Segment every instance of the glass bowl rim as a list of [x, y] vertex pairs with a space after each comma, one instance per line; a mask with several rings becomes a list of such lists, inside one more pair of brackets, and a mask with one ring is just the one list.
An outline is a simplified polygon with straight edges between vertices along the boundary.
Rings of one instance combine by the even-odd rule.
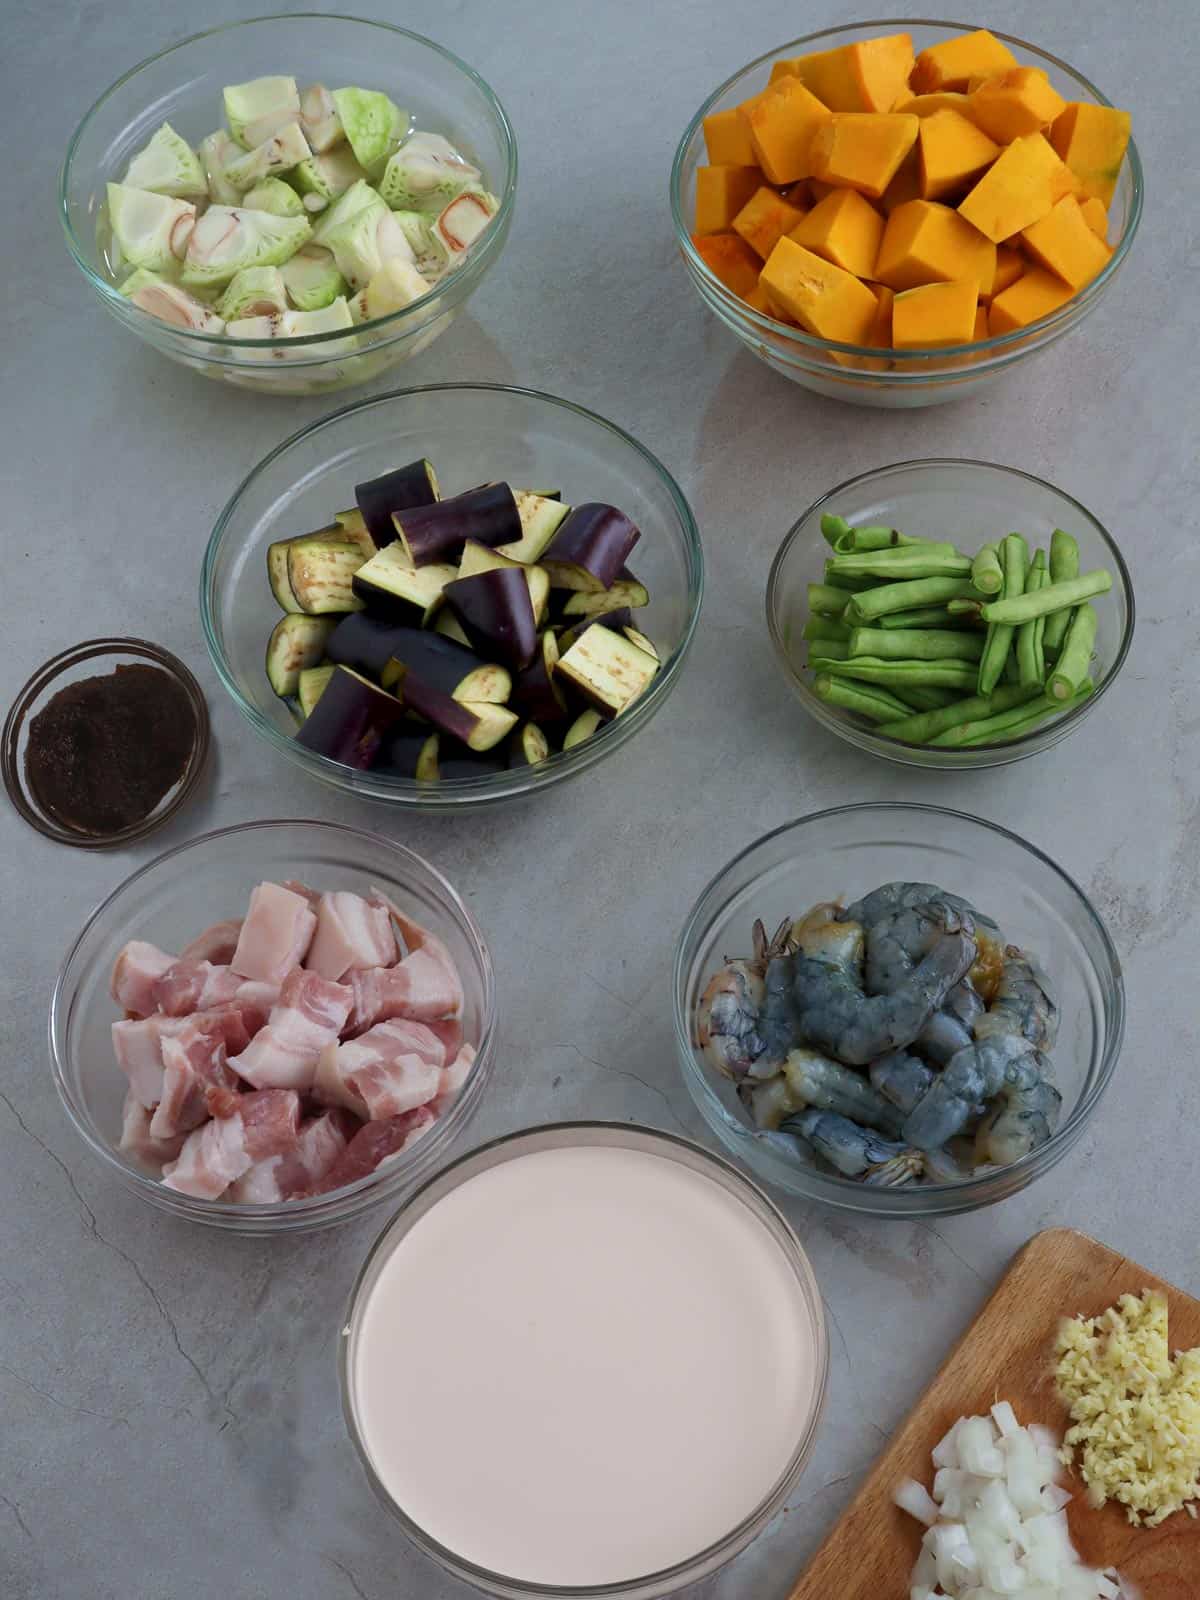
[[[828, 1398], [830, 1353], [825, 1300], [813, 1264], [795, 1227], [757, 1179], [723, 1154], [684, 1136], [648, 1124], [600, 1119], [569, 1119], [520, 1128], [487, 1140], [437, 1169], [408, 1194], [372, 1241], [350, 1289], [341, 1321], [337, 1361], [343, 1424], [370, 1486], [415, 1544], [456, 1575], [538, 1600], [610, 1600], [623, 1595], [638, 1595], [645, 1587], [668, 1582], [681, 1587], [732, 1559], [773, 1506], [776, 1512], [808, 1463]], [[349, 1353], [349, 1336], [369, 1272], [403, 1218], [435, 1184], [452, 1180], [448, 1195], [462, 1183], [461, 1169], [504, 1148], [551, 1135], [612, 1134], [615, 1148], [630, 1137], [685, 1152], [688, 1157], [723, 1173], [756, 1216], [756, 1221], [787, 1241], [785, 1253], [812, 1317], [816, 1357], [813, 1395], [808, 1417], [791, 1457], [761, 1503], [715, 1543], [661, 1571], [615, 1582], [570, 1586], [532, 1582], [483, 1568], [438, 1542], [412, 1519], [382, 1485], [354, 1419]]]
[[[1126, 607], [1125, 626], [1112, 665], [1089, 697], [1050, 723], [1034, 728], [1017, 740], [997, 741], [971, 747], [970, 752], [944, 751], [945, 756], [998, 752], [1016, 761], [1022, 752], [1032, 754], [1051, 727], [1061, 739], [1095, 708], [1118, 676], [1131, 648], [1136, 622], [1136, 608], [1132, 577], [1118, 544], [1097, 516], [1066, 490], [1023, 469], [975, 458], [932, 457], [914, 458], [871, 468], [839, 483], [822, 494], [803, 511], [784, 536], [769, 568], [765, 594], [765, 609], [768, 632], [777, 661], [805, 709], [824, 726], [855, 745], [885, 759], [904, 760], [907, 764], [926, 765], [917, 758], [922, 748], [888, 736], [875, 727], [861, 728], [821, 702], [792, 664], [776, 623], [774, 603], [786, 560], [810, 518], [836, 498], [883, 475], [910, 469], [971, 469], [1006, 475], [1027, 482], [1066, 500], [1098, 534], [1116, 568], [1117, 586]], [[966, 769], [974, 763], [959, 763], [950, 759], [937, 765], [942, 770]]]
[[[193, 793], [206, 766], [211, 742], [210, 716], [203, 692], [193, 673], [179, 657], [156, 643], [135, 637], [108, 636], [83, 640], [48, 659], [31, 674], [11, 702], [0, 735], [0, 762], [5, 790], [17, 813], [35, 830], [54, 842], [89, 850], [104, 850], [135, 842], [149, 836], [176, 815]], [[18, 740], [35, 701], [65, 673], [86, 661], [130, 655], [143, 658], [168, 673], [186, 695], [195, 719], [195, 734], [191, 754], [170, 800], [139, 821], [102, 837], [79, 834], [56, 823], [36, 806], [26, 789], [18, 756]]]
[[[728, 900], [700, 926], [700, 908], [717, 887], [754, 853], [778, 840], [818, 822], [864, 813], [918, 815], [966, 824], [1018, 846], [1066, 886], [1100, 940], [1112, 993], [1112, 1017], [1092, 1056], [1095, 1078], [1048, 1141], [1010, 1165], [957, 1183], [931, 1183], [872, 1191], [873, 1206], [853, 1205], [852, 1209], [876, 1215], [914, 1216], [923, 1214], [943, 1198], [980, 1196], [977, 1205], [987, 1204], [987, 1192], [1003, 1174], [1028, 1173], [1031, 1181], [1074, 1143], [1111, 1084], [1120, 1056], [1125, 1028], [1124, 976], [1120, 958], [1104, 921], [1079, 883], [1040, 847], [1005, 826], [953, 808], [912, 801], [864, 801], [826, 807], [786, 822], [752, 840], [719, 868], [702, 887], [691, 906], [676, 943], [672, 966], [672, 1006], [677, 1055], [685, 1082], [709, 1126], [721, 1137], [714, 1117], [729, 1118], [698, 1062], [689, 1019], [683, 1015], [686, 981], [684, 950], [694, 936], [698, 942], [728, 906]], [[838, 1173], [807, 1165], [797, 1167], [797, 1184], [778, 1184], [789, 1193], [845, 1206], [842, 1196], [863, 1195], [863, 1184]], [[748, 1124], [737, 1130], [751, 1137], [754, 1131]], [[956, 1209], [974, 1209], [968, 1204]]]
[[[1029, 353], [1029, 337], [1062, 330], [1107, 287], [1127, 256], [1141, 219], [1144, 196], [1144, 175], [1140, 155], [1131, 134], [1127, 149], [1132, 188], [1128, 222], [1108, 261], [1098, 275], [1052, 312], [1022, 328], [982, 340], [930, 349], [881, 351], [876, 347], [823, 339], [758, 312], [716, 279], [696, 250], [682, 211], [683, 170], [690, 147], [715, 103], [749, 73], [777, 59], [836, 35], [857, 34], [876, 29], [942, 28], [961, 33], [976, 32], [977, 24], [918, 17], [890, 17], [828, 27], [776, 46], [740, 68], [709, 94], [689, 123], [677, 146], [670, 175], [669, 198], [676, 240], [689, 269], [733, 316], [754, 330], [787, 341], [801, 354], [835, 353], [877, 359], [885, 353], [889, 360], [910, 365], [912, 370], [871, 372], [872, 382], [895, 385], [914, 382], [926, 384], [943, 374], [931, 370], [931, 364], [971, 355], [996, 357]], [[1109, 108], [1113, 104], [1086, 76], [1055, 55], [1012, 34], [992, 29], [993, 36], [1055, 66], [1092, 94], [1096, 103]]]
[[[206, 646], [221, 683], [251, 726], [289, 759], [341, 789], [411, 805], [418, 809], [441, 809], [461, 801], [502, 799], [531, 791], [587, 768], [638, 732], [674, 687], [694, 638], [703, 602], [705, 572], [702, 543], [694, 514], [676, 479], [654, 453], [619, 425], [576, 403], [533, 388], [504, 384], [453, 382], [410, 386], [355, 400], [290, 434], [250, 469], [222, 510], [206, 547], [200, 578], [201, 619]], [[460, 392], [521, 398], [565, 410], [616, 437], [646, 463], [667, 492], [679, 525], [687, 570], [688, 617], [679, 640], [646, 691], [626, 710], [573, 750], [557, 752], [535, 766], [423, 784], [414, 779], [352, 769], [297, 744], [293, 735], [280, 729], [241, 693], [217, 640], [213, 598], [213, 575], [222, 541], [242, 499], [262, 473], [283, 454], [306, 439], [358, 413], [417, 396]], [[349, 781], [355, 777], [368, 780], [360, 785]]]
[[[434, 882], [439, 900], [449, 904], [462, 924], [482, 977], [481, 1026], [472, 1073], [487, 1073], [499, 1030], [495, 975], [490, 948], [468, 904], [440, 870], [412, 848], [364, 828], [322, 819], [290, 817], [253, 820], [221, 827], [187, 839], [142, 864], [120, 882], [88, 914], [58, 966], [51, 995], [47, 1025], [52, 1074], [61, 1104], [75, 1130], [94, 1156], [152, 1201], [163, 1187], [162, 1182], [122, 1162], [110, 1144], [94, 1131], [91, 1116], [78, 1105], [68, 1078], [69, 1063], [59, 1049], [59, 1034], [65, 1047], [67, 1022], [72, 1000], [66, 989], [67, 973], [96, 925], [128, 891], [156, 870], [202, 846], [244, 834], [300, 827], [366, 843], [375, 851], [383, 849], [426, 872]], [[348, 1200], [355, 1204], [395, 1196], [403, 1190], [405, 1164], [402, 1159], [374, 1172], [327, 1194], [269, 1203], [238, 1203], [177, 1194], [175, 1212], [208, 1221], [219, 1218], [225, 1226], [288, 1220], [297, 1228], [305, 1218], [312, 1223], [339, 1219]], [[448, 1126], [462, 1094], [441, 1122]]]
[[59, 217], [72, 258], [109, 307], [123, 316], [131, 309], [119, 290], [92, 266], [71, 222], [68, 189], [78, 148], [94, 117], [135, 76], [177, 52], [221, 34], [266, 23], [318, 21], [381, 29], [434, 51], [475, 86], [498, 126], [505, 153], [505, 172], [498, 210], [485, 234], [460, 267], [408, 306], [353, 327], [300, 335], [285, 340], [237, 338], [163, 324], [170, 337], [223, 353], [277, 348], [282, 344], [292, 351], [311, 349], [319, 355], [323, 348], [354, 335], [386, 328], [401, 331], [401, 325], [428, 311], [431, 300], [453, 287], [464, 291], [456, 297], [462, 299], [492, 261], [505, 241], [512, 214], [518, 173], [517, 139], [504, 107], [485, 79], [455, 53], [423, 34], [377, 19], [313, 11], [267, 14], [235, 20], [189, 35], [131, 66], [92, 103], [70, 139], [59, 175], [58, 196]]

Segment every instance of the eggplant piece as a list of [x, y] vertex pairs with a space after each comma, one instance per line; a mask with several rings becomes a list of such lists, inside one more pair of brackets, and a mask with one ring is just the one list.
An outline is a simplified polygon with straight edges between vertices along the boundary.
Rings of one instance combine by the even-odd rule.
[[337, 665], [326, 687], [295, 737], [299, 743], [330, 759], [359, 770], [366, 770], [374, 764], [387, 733], [404, 719], [404, 708], [395, 697], [347, 667]]
[[293, 592], [288, 577], [288, 552], [291, 540], [282, 540], [270, 544], [267, 551], [267, 568], [269, 583], [274, 597], [279, 606], [287, 613], [300, 613], [302, 609]]
[[297, 695], [301, 671], [318, 665], [324, 656], [326, 644], [337, 625], [332, 619], [300, 613], [288, 613], [279, 619], [271, 633], [266, 652], [266, 672], [273, 691], [283, 699]]
[[541, 730], [532, 722], [527, 722], [518, 729], [510, 742], [508, 764], [510, 768], [537, 765], [546, 760], [550, 753], [549, 743]]
[[538, 562], [553, 540], [561, 524], [570, 513], [571, 507], [562, 504], [558, 498], [539, 491], [526, 491], [516, 490], [514, 494], [522, 529], [520, 540], [500, 547], [500, 553], [524, 564], [532, 564]]
[[453, 608], [473, 645], [486, 658], [496, 660], [518, 671], [532, 660], [537, 647], [537, 629], [528, 584], [523, 570], [517, 566], [478, 573], [445, 584], [445, 599]]
[[555, 722], [567, 714], [566, 700], [556, 682], [554, 675], [559, 657], [559, 647], [556, 636], [547, 629], [540, 637], [534, 660], [517, 676], [513, 687], [512, 702], [521, 713], [536, 722]]
[[470, 641], [460, 622], [451, 610], [444, 607], [438, 614], [434, 626], [434, 632], [465, 646], [471, 649]]
[[268, 578], [276, 601], [285, 611], [296, 612], [304, 609], [297, 600], [288, 578], [289, 553], [293, 547], [320, 542], [336, 545], [352, 544], [361, 551], [361, 558], [364, 563], [375, 554], [375, 546], [358, 512], [336, 512], [334, 524], [313, 531], [309, 533], [274, 542], [268, 547], [267, 558]]
[[288, 583], [301, 610], [311, 615], [341, 614], [362, 609], [362, 601], [356, 598], [352, 583], [355, 574], [364, 564], [361, 551], [354, 543], [329, 541], [318, 535], [300, 537], [289, 542], [287, 557]]
[[632, 618], [632, 612], [626, 607], [617, 610], [583, 617], [564, 630], [558, 640], [560, 653], [570, 648], [590, 626], [603, 625], [617, 631], [625, 631]]
[[661, 664], [661, 655], [652, 640], [638, 629], [627, 623], [621, 626], [621, 630], [629, 641]]
[[393, 514], [437, 503], [440, 496], [437, 477], [432, 465], [427, 459], [421, 459], [355, 486], [355, 499], [365, 527], [376, 545], [381, 548], [393, 542], [396, 537]]
[[476, 575], [481, 572], [512, 568], [523, 572], [530, 591], [530, 597], [536, 622], [539, 626], [548, 608], [550, 593], [549, 575], [543, 566], [525, 564], [473, 540], [467, 540], [459, 564], [459, 576], [463, 578]]
[[659, 662], [625, 638], [607, 627], [594, 627], [587, 630], [561, 657], [557, 669], [559, 676], [576, 688], [595, 706], [610, 715], [617, 715], [631, 705], [646, 688], [658, 671]]
[[490, 750], [509, 733], [518, 720], [515, 713], [502, 706], [486, 702], [462, 702], [434, 687], [412, 670], [404, 669], [396, 691], [406, 709], [424, 718], [437, 729], [458, 739], [474, 751]]
[[363, 552], [364, 560], [369, 560], [376, 552], [378, 547], [368, 529], [360, 511], [355, 508], [350, 510], [335, 512], [335, 525], [328, 530], [332, 536], [358, 545]]
[[611, 588], [620, 575], [628, 556], [640, 538], [640, 530], [616, 507], [599, 503], [587, 503], [572, 510], [559, 526], [545, 554], [545, 564], [553, 585], [593, 593]]
[[443, 602], [445, 584], [457, 577], [457, 569], [449, 565], [432, 565], [417, 569], [413, 567], [402, 546], [396, 541], [380, 551], [354, 575], [354, 592], [374, 614], [398, 621], [423, 626], [428, 624]]
[[415, 725], [407, 721], [388, 731], [372, 769], [425, 781], [435, 781], [439, 778], [438, 761], [439, 735], [425, 726]]
[[379, 676], [382, 686], [389, 689], [403, 681], [406, 672], [412, 672], [436, 689], [457, 699], [503, 704], [512, 692], [512, 677], [505, 668], [481, 660], [474, 652], [435, 632], [413, 628], [395, 627], [393, 631], [393, 649]]
[[489, 546], [518, 541], [522, 535], [520, 518], [511, 488], [505, 483], [492, 483], [433, 504], [395, 513], [392, 519], [396, 533], [412, 564], [417, 567], [457, 558], [468, 538]]
[[627, 570], [623, 570], [615, 583], [602, 593], [577, 592], [570, 595], [563, 607], [563, 618], [602, 614], [608, 611], [627, 608], [640, 608], [649, 604], [649, 594], [645, 586]]
[[470, 778], [486, 777], [505, 770], [508, 764], [507, 760], [494, 749], [476, 752], [452, 739], [441, 737], [438, 754], [439, 776], [443, 779]]
[[564, 736], [562, 748], [564, 752], [577, 746], [593, 736], [603, 724], [605, 720], [597, 710], [589, 709], [580, 714], [572, 723]]
[[297, 689], [297, 695], [302, 718], [308, 718], [335, 671], [333, 664], [322, 664], [300, 671]]
[[409, 632], [416, 631], [401, 623], [363, 611], [343, 617], [336, 625], [326, 645], [326, 654], [333, 663], [346, 666], [359, 673], [379, 680], [399, 641]]

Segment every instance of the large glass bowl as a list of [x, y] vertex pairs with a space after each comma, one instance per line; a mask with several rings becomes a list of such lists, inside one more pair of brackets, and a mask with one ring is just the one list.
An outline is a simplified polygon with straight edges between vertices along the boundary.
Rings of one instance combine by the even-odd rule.
[[[909, 1219], [975, 1210], [1014, 1195], [1057, 1165], [1076, 1144], [1098, 1107], [1116, 1068], [1124, 1031], [1124, 987], [1119, 959], [1101, 918], [1076, 883], [1034, 845], [991, 823], [954, 811], [920, 804], [872, 803], [813, 813], [767, 834], [736, 856], [705, 886], [684, 925], [676, 950], [673, 975], [675, 1033], [684, 1081], [702, 1116], [724, 1146], [761, 1180], [802, 1197], [852, 1211]], [[963, 897], [997, 922], [1007, 940], [1035, 954], [1050, 977], [1062, 1018], [1051, 1061], [1064, 1106], [1057, 1130], [1048, 1142], [1014, 1164], [953, 1184], [922, 1184], [895, 1188], [872, 1187], [839, 1175], [816, 1160], [783, 1153], [755, 1132], [731, 1082], [708, 1067], [695, 1043], [695, 1008], [710, 978], [731, 958], [750, 953], [751, 924], [760, 918], [769, 931], [821, 901], [852, 899], [891, 880], [931, 882]]]
[[[703, 587], [703, 561], [698, 529], [682, 492], [661, 463], [630, 435], [583, 408], [535, 391], [491, 385], [445, 385], [399, 391], [355, 403], [287, 439], [253, 470], [221, 514], [206, 551], [201, 581], [201, 613], [206, 641], [220, 680], [251, 727], [290, 762], [333, 787], [397, 805], [432, 810], [450, 810], [530, 793], [588, 770], [631, 738], [653, 717], [676, 683], [698, 619]], [[293, 714], [271, 690], [264, 671], [265, 642], [279, 614], [266, 577], [266, 550], [271, 541], [328, 524], [337, 509], [354, 505], [354, 484], [421, 456], [431, 458], [447, 495], [491, 479], [561, 489], [566, 500], [611, 502], [629, 515], [643, 534], [630, 563], [650, 591], [650, 605], [638, 614], [639, 624], [658, 646], [663, 665], [650, 687], [631, 708], [577, 747], [534, 765], [483, 776], [427, 782], [349, 768], [297, 744]]]
[[[993, 380], [1071, 331], [1101, 300], [1128, 256], [1142, 213], [1144, 175], [1136, 146], [1131, 139], [1110, 209], [1109, 243], [1113, 246], [1112, 258], [1100, 274], [1061, 308], [1026, 328], [977, 342], [929, 351], [886, 351], [821, 339], [757, 312], [713, 276], [692, 244], [696, 169], [706, 162], [702, 122], [709, 114], [738, 105], [764, 89], [774, 60], [853, 43], [866, 37], [903, 31], [911, 35], [916, 53], [953, 33], [974, 31], [979, 24], [893, 18], [828, 29], [780, 45], [748, 64], [714, 90], [696, 112], [678, 145], [670, 180], [670, 204], [678, 245], [692, 283], [704, 304], [759, 358], [791, 380], [827, 397], [877, 407], [919, 407], [977, 394]], [[1042, 67], [1065, 100], [1112, 104], [1096, 86], [1060, 59], [1014, 36], [993, 30], [1023, 63]]]
[[[177, 1217], [251, 1235], [307, 1230], [350, 1219], [378, 1204], [395, 1200], [434, 1169], [475, 1112], [490, 1075], [497, 1034], [493, 963], [479, 927], [459, 895], [434, 867], [412, 851], [365, 831], [329, 823], [282, 820], [244, 824], [205, 834], [156, 858], [129, 877], [92, 913], [66, 955], [54, 987], [49, 1014], [49, 1040], [54, 1079], [68, 1117], [90, 1150], [130, 1191]], [[119, 1016], [108, 989], [116, 956], [127, 940], [140, 939], [176, 951], [210, 925], [242, 912], [256, 883], [293, 878], [311, 882], [316, 888], [367, 892], [377, 887], [445, 943], [458, 967], [464, 989], [463, 1034], [477, 1049], [476, 1063], [452, 1106], [413, 1147], [358, 1182], [318, 1197], [268, 1204], [239, 1204], [178, 1194], [147, 1173], [118, 1149], [126, 1082], [113, 1053], [110, 1029]]]
[[[360, 385], [423, 350], [442, 333], [500, 256], [511, 225], [517, 178], [517, 144], [505, 112], [486, 82], [471, 68], [435, 42], [389, 23], [318, 14], [268, 16], [230, 24], [190, 37], [132, 68], [93, 104], [70, 141], [60, 177], [60, 215], [70, 252], [105, 309], [132, 333], [173, 360], [209, 378], [270, 394], [312, 394]], [[280, 340], [235, 339], [176, 328], [140, 310], [120, 295], [107, 268], [98, 229], [106, 182], [120, 178], [128, 162], [165, 119], [193, 145], [221, 123], [224, 85], [286, 71], [306, 82], [317, 75], [331, 87], [354, 85], [384, 90], [411, 115], [417, 127], [445, 135], [483, 171], [485, 185], [500, 199], [499, 212], [463, 264], [423, 297], [402, 310], [354, 329]]]
[[[505, 1136], [466, 1154], [434, 1176], [403, 1205], [376, 1240], [358, 1276], [340, 1325], [339, 1370], [345, 1424], [373, 1493], [423, 1552], [456, 1578], [502, 1600], [661, 1600], [711, 1575], [745, 1549], [785, 1507], [813, 1453], [828, 1386], [828, 1339], [822, 1298], [811, 1264], [791, 1225], [762, 1192], [725, 1161], [689, 1141], [664, 1132], [623, 1123], [579, 1122], [554, 1124]], [[620, 1582], [582, 1587], [551, 1587], [483, 1569], [441, 1544], [409, 1517], [389, 1493], [374, 1466], [365, 1436], [353, 1369], [363, 1307], [392, 1251], [433, 1206], [481, 1172], [534, 1152], [575, 1147], [604, 1147], [638, 1151], [674, 1162], [706, 1178], [740, 1201], [786, 1256], [804, 1304], [805, 1320], [812, 1340], [814, 1373], [811, 1400], [788, 1465], [761, 1505], [720, 1540], [668, 1570]]]
[[[977, 769], [1010, 763], [1043, 752], [1073, 732], [1096, 709], [1126, 660], [1134, 632], [1135, 606], [1130, 574], [1116, 542], [1092, 512], [1064, 491], [1019, 469], [984, 462], [936, 458], [899, 463], [870, 471], [834, 487], [803, 512], [785, 536], [769, 572], [766, 593], [767, 627], [776, 656], [793, 693], [816, 721], [856, 747], [901, 764], [945, 770]], [[1024, 534], [1032, 549], [1047, 548], [1054, 529], [1061, 528], [1078, 540], [1081, 572], [1106, 567], [1113, 577], [1112, 589], [1092, 601], [1098, 619], [1092, 675], [1097, 689], [1074, 709], [1050, 718], [1019, 739], [958, 749], [912, 746], [884, 734], [879, 727], [823, 701], [813, 690], [813, 675], [804, 664], [812, 647], [802, 637], [809, 582], [821, 582], [830, 549], [819, 528], [822, 514], [842, 514], [854, 525], [888, 524], [912, 535], [950, 541], [969, 553], [1013, 530]]]

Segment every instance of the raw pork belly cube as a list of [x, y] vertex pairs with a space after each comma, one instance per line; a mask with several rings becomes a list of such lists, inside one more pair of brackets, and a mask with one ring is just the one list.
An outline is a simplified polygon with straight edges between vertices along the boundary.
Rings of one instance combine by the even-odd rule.
[[[364, 1119], [389, 1117], [423, 1103], [437, 1093], [445, 1057], [444, 1045], [436, 1032], [425, 1024], [402, 1019], [378, 1024], [356, 1039], [326, 1047], [318, 1061], [312, 1087], [313, 1096], [322, 1104], [345, 1107]], [[407, 1059], [413, 1065], [405, 1069], [402, 1063]]]
[[180, 960], [206, 961], [218, 965], [230, 965], [235, 954], [242, 927], [242, 918], [222, 921], [205, 930], [180, 951]]
[[167, 1139], [193, 1128], [210, 1115], [228, 1115], [237, 1107], [238, 1078], [228, 1064], [224, 1029], [219, 1021], [206, 1023], [195, 1017], [187, 1020], [179, 1031], [165, 1036], [162, 1041], [163, 1081], [162, 1097], [151, 1121], [151, 1132], [154, 1138]]
[[127, 943], [120, 952], [114, 965], [110, 986], [113, 1001], [123, 1010], [139, 1017], [149, 1017], [157, 1008], [155, 987], [159, 979], [172, 968], [176, 961], [175, 957], [146, 942], [135, 940]]
[[231, 1063], [239, 1074], [257, 1088], [293, 1088], [306, 1092], [311, 1086], [319, 1056], [326, 1045], [337, 1041], [349, 1014], [354, 994], [349, 988], [321, 978], [319, 974], [298, 968], [288, 974], [266, 1024]]
[[150, 1134], [151, 1114], [139, 1101], [131, 1088], [127, 1091], [123, 1109], [122, 1126], [119, 1148], [140, 1161], [160, 1169], [165, 1162], [174, 1161], [180, 1153], [184, 1140], [183, 1134], [168, 1140], [157, 1140]]
[[257, 1162], [283, 1155], [295, 1148], [298, 1139], [300, 1120], [300, 1098], [294, 1090], [269, 1089], [250, 1092], [239, 1097], [236, 1114], [240, 1115], [243, 1124], [246, 1149], [252, 1160]]
[[132, 1091], [143, 1106], [151, 1110], [161, 1101], [163, 1090], [163, 1070], [162, 1043], [164, 1038], [179, 1031], [184, 1025], [184, 1019], [173, 1019], [160, 1016], [151, 1016], [141, 1020], [124, 1020], [113, 1023], [111, 1029], [113, 1048], [118, 1064], [127, 1077]]
[[166, 1186], [185, 1194], [200, 1198], [217, 1199], [234, 1182], [250, 1169], [253, 1163], [246, 1149], [243, 1124], [239, 1115], [210, 1119], [188, 1136], [177, 1160], [164, 1167], [162, 1180]]
[[425, 950], [416, 950], [394, 966], [347, 973], [347, 981], [354, 994], [354, 1006], [350, 1015], [348, 1032], [357, 1034], [379, 1022], [405, 1017], [414, 1020], [435, 1021], [458, 1012], [462, 1003], [462, 989], [455, 972]]
[[316, 925], [316, 918], [304, 896], [270, 882], [258, 885], [253, 892], [231, 965], [236, 972], [245, 978], [281, 984], [290, 971], [301, 963], [309, 947]]
[[372, 1122], [365, 1125], [350, 1140], [345, 1150], [314, 1189], [314, 1193], [327, 1193], [357, 1181], [373, 1172], [386, 1161], [398, 1155], [425, 1133], [435, 1120], [432, 1111], [426, 1105], [383, 1122]]
[[389, 966], [397, 960], [398, 952], [390, 916], [385, 906], [371, 903], [352, 892], [332, 892], [320, 896], [317, 912], [317, 928], [305, 960], [306, 966], [329, 980], [340, 981], [352, 970]]
[[463, 1044], [454, 1060], [441, 1069], [437, 1094], [431, 1106], [436, 1116], [442, 1116], [457, 1097], [468, 1077], [475, 1060], [475, 1050], [470, 1044]]
[[234, 1001], [244, 980], [228, 966], [216, 966], [208, 961], [185, 960], [181, 957], [159, 978], [154, 987], [155, 1008], [166, 1015], [181, 1017], [228, 1004]]
[[227, 1198], [240, 1203], [274, 1203], [301, 1195], [318, 1184], [344, 1150], [358, 1124], [343, 1111], [331, 1111], [304, 1123], [290, 1150], [256, 1162], [230, 1189]]

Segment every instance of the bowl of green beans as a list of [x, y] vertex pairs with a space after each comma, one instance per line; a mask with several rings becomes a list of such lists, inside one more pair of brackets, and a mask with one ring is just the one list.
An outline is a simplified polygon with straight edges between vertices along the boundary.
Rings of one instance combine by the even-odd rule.
[[857, 747], [902, 764], [945, 769], [988, 767], [1022, 759], [1049, 748], [1081, 725], [1116, 679], [1132, 641], [1135, 610], [1130, 575], [1115, 541], [1093, 513], [1063, 490], [1016, 468], [972, 460], [924, 459], [879, 468], [838, 485], [805, 510], [786, 535], [771, 567], [766, 593], [767, 629], [794, 694], [819, 722]]

